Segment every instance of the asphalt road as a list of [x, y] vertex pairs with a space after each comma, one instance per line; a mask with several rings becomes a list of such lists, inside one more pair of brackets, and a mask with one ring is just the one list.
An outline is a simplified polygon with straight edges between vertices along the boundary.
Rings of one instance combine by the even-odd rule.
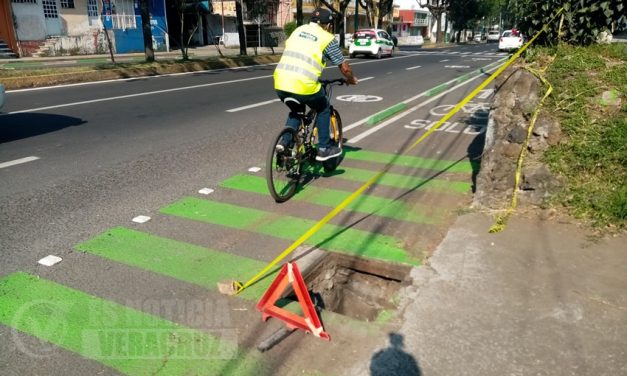
[[[382, 198], [395, 205], [393, 211], [366, 205], [344, 212], [331, 222], [342, 234], [318, 239], [318, 247], [395, 263], [417, 264], [435, 248], [456, 210], [469, 200], [472, 188], [472, 159], [479, 155], [491, 92], [485, 91], [439, 131], [408, 153], [410, 161], [398, 157], [435, 121], [480, 83], [481, 76], [458, 86], [450, 83], [444, 93], [429, 90], [505, 57], [491, 45], [480, 44], [437, 50], [399, 51], [393, 58], [351, 60], [359, 86], [334, 88], [334, 104], [341, 113], [347, 140], [346, 157], [336, 175], [316, 178], [294, 200], [279, 206], [257, 188], [264, 172], [249, 172], [250, 167], [264, 167], [266, 148], [285, 121], [286, 107], [276, 100], [272, 87], [273, 65], [10, 92], [0, 118], [0, 282], [30, 291], [48, 290], [41, 296], [65, 296], [66, 288], [86, 294], [104, 306], [111, 302], [122, 305], [99, 310], [129, 317], [128, 309], [136, 310], [195, 329], [207, 331], [228, 327], [244, 349], [250, 347], [268, 327], [239, 324], [257, 316], [249, 302], [218, 295], [213, 282], [200, 277], [204, 272], [190, 270], [190, 264], [176, 264], [187, 257], [200, 262], [185, 246], [173, 260], [156, 254], [140, 260], [139, 255], [141, 234], [150, 234], [146, 242], [168, 239], [242, 258], [232, 262], [233, 267], [250, 262], [253, 268], [271, 261], [306, 229], [330, 211], [336, 201], [361, 186], [363, 178], [380, 170], [388, 159], [393, 161], [389, 179], [368, 191], [369, 197]], [[68, 334], [85, 333], [79, 312], [76, 320], [47, 318], [21, 320], [38, 296], [1, 313], [0, 334], [3, 338], [0, 365], [3, 374], [134, 374], [124, 360], [96, 357], [82, 344], [67, 340]], [[290, 342], [264, 358], [263, 364], [275, 374], [290, 374], [288, 356], [296, 356], [299, 340], [290, 338]], [[197, 321], [186, 302], [205, 301], [224, 310], [201, 311], [211, 317], [229, 317], [225, 325]], [[408, 110], [375, 124], [368, 124], [372, 115], [403, 102]], [[36, 275], [56, 285], [33, 286], [18, 273]], [[184, 308], [174, 313], [148, 301], [181, 303]], [[49, 254], [64, 260], [50, 268], [36, 262]], [[334, 66], [324, 71], [325, 79], [341, 76]], [[142, 214], [153, 219], [141, 225], [130, 220]], [[324, 191], [332, 200], [314, 201], [313, 195]], [[65, 298], [48, 298], [54, 312]], [[217, 269], [208, 268], [204, 274], [221, 274], [231, 263]], [[325, 365], [312, 363], [308, 369], [326, 371]], [[208, 187], [215, 191], [206, 197], [197, 191]], [[327, 347], [322, 351], [341, 352], [341, 347]], [[171, 249], [177, 246], [158, 244], [151, 247]], [[100, 320], [89, 328], [107, 327]], [[76, 302], [94, 301], [81, 295]], [[275, 221], [285, 218], [293, 227]], [[224, 371], [224, 363], [211, 364]]]

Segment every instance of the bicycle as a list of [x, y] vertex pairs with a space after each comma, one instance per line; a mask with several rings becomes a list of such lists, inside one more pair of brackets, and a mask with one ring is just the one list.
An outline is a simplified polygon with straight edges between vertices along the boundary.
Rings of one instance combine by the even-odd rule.
[[[297, 187], [304, 173], [306, 163], [318, 164], [316, 160], [317, 128], [312, 125], [317, 116], [316, 110], [310, 109], [306, 112], [300, 102], [293, 98], [285, 98], [284, 103], [301, 119], [298, 131], [286, 126], [278, 134], [271, 145], [267, 155], [266, 174], [268, 188], [271, 195], [277, 203], [285, 202], [291, 198], [296, 192]], [[339, 113], [331, 104], [330, 129], [331, 142], [336, 146], [341, 147], [343, 142], [342, 124]], [[345, 78], [329, 80], [320, 80], [329, 102], [332, 96], [332, 87], [346, 84]], [[321, 162], [324, 171], [328, 173], [334, 171], [340, 163], [341, 155]]]

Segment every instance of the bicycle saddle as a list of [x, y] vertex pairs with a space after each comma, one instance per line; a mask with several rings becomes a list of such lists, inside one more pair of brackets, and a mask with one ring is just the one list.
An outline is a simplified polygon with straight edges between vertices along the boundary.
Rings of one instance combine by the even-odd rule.
[[290, 109], [292, 112], [298, 115], [305, 116], [306, 106], [296, 99], [291, 97], [286, 97], [283, 101]]

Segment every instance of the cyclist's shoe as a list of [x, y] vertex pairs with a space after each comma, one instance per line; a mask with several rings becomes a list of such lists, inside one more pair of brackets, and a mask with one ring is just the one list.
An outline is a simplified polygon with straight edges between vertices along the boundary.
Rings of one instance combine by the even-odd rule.
[[318, 147], [316, 159], [318, 161], [325, 161], [332, 158], [340, 156], [342, 154], [342, 150], [340, 147], [336, 146], [329, 146], [325, 148]]
[[290, 141], [284, 139], [285, 137], [283, 139], [279, 140], [279, 141], [275, 146], [275, 151], [280, 154], [281, 153], [285, 152], [290, 146]]

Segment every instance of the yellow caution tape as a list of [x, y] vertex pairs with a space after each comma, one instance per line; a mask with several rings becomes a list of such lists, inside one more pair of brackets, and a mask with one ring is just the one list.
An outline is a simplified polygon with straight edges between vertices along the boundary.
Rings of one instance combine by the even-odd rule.
[[[281, 253], [272, 261], [258, 273], [242, 285], [238, 282], [234, 284], [238, 288], [237, 293], [239, 293], [256, 282], [282, 260], [313, 235], [367, 189], [385, 174], [392, 164], [387, 164], [383, 169], [372, 177], [325, 216]], [[552, 21], [558, 15], [564, 10], [560, 8], [554, 17], [530, 40], [515, 53], [504, 64], [445, 115], [432, 127], [424, 134], [416, 140], [412, 146], [407, 149], [404, 154], [411, 150], [448, 120], [500, 74], [532, 44]]]

